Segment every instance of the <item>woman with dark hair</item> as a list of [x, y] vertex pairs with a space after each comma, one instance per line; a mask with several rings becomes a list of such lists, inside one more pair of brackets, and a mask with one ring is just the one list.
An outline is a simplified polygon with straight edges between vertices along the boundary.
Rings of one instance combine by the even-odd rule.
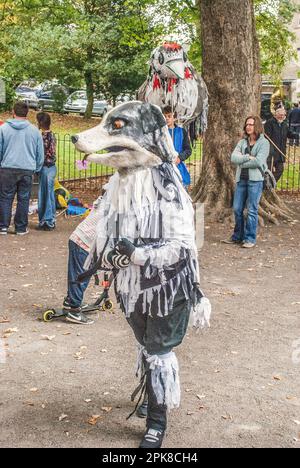
[[51, 118], [49, 114], [45, 112], [39, 112], [37, 115], [38, 128], [42, 131], [42, 135], [44, 146], [44, 154], [45, 158], [43, 167], [39, 175], [38, 213], [39, 217], [39, 224], [38, 229], [48, 231], [52, 231], [55, 227], [56, 203], [55, 201], [54, 185], [56, 174], [56, 168], [55, 164], [56, 160], [56, 141], [54, 135], [50, 129], [51, 123]]
[[[249, 116], [245, 122], [243, 139], [239, 141], [231, 156], [231, 162], [237, 166], [236, 175], [236, 187], [233, 206], [235, 217], [235, 226], [233, 234], [229, 240], [223, 242], [233, 244], [240, 244], [245, 248], [252, 248], [256, 245], [256, 241], [258, 222], [258, 209], [263, 189], [263, 175], [267, 167], [267, 159], [269, 154], [270, 144], [263, 134], [263, 126], [260, 117], [256, 116]], [[247, 219], [245, 224], [244, 215], [244, 211], [247, 206]]]

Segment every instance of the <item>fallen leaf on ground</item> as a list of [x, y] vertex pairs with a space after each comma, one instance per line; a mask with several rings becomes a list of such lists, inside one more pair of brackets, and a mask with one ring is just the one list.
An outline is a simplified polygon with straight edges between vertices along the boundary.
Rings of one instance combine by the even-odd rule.
[[232, 416], [230, 415], [222, 415], [222, 419], [227, 420], [232, 420]]
[[26, 284], [22, 285], [24, 288], [30, 287], [34, 285], [32, 284]]
[[6, 334], [11, 334], [15, 332], [18, 332], [18, 328], [16, 327], [14, 328], [9, 328], [3, 332]]
[[293, 302], [292, 305], [300, 305], [300, 302]]
[[41, 335], [42, 339], [48, 340], [51, 341], [55, 338], [55, 335], [47, 336], [49, 335]]
[[107, 353], [107, 350], [105, 349], [101, 349], [102, 354], [103, 353]]
[[300, 425], [300, 421], [296, 420], [293, 420], [294, 423], [298, 425]]
[[196, 397], [200, 400], [204, 399], [205, 397], [206, 399], [206, 395], [201, 395], [197, 394]]
[[0, 323], [9, 323], [10, 321], [8, 318], [4, 317], [0, 317]]
[[111, 411], [112, 409], [112, 407], [101, 407], [101, 410], [107, 413]]
[[277, 375], [276, 374], [273, 378], [274, 380], [281, 381], [282, 379], [282, 377]]
[[30, 391], [30, 392], [34, 392], [33, 393], [38, 391], [38, 388], [34, 387], [35, 388], [31, 388]]
[[101, 419], [101, 415], [93, 415], [88, 419], [87, 423], [88, 421], [88, 424], [92, 425], [96, 425], [98, 421], [99, 420]]
[[67, 335], [71, 335], [71, 332], [65, 332], [61, 335], [65, 335], [63, 336]]
[[87, 403], [91, 402], [93, 400], [89, 399], [85, 399], [84, 401]]
[[74, 359], [80, 360], [85, 358], [81, 355], [81, 352], [76, 352], [74, 356], [76, 358]]
[[62, 413], [59, 417], [59, 421], [62, 421], [68, 417], [68, 415], [63, 413], [63, 415]]
[[187, 411], [188, 412], [185, 414], [190, 415], [196, 414], [195, 413], [191, 411]]

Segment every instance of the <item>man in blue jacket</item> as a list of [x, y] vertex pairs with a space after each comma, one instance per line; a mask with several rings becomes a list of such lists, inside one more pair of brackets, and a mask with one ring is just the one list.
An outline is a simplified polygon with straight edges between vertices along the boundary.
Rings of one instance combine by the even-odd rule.
[[43, 141], [39, 130], [31, 124], [27, 119], [29, 109], [27, 104], [23, 102], [16, 102], [13, 111], [13, 119], [8, 120], [5, 124], [0, 127], [0, 234], [6, 235], [11, 221], [13, 200], [17, 193], [17, 206], [14, 221], [16, 235], [24, 235], [28, 233], [28, 213], [32, 183], [32, 177], [35, 172], [39, 172], [43, 168], [44, 156]]

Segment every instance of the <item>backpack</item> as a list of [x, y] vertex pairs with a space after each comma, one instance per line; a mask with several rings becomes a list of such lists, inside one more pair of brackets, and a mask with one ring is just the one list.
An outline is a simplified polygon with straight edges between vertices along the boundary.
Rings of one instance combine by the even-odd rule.
[[275, 178], [272, 172], [268, 169], [267, 168], [264, 172], [260, 167], [259, 169], [264, 179], [263, 185], [263, 189], [271, 191], [276, 189], [276, 185], [277, 183]]
[[59, 183], [57, 179], [55, 180], [54, 191], [55, 195], [56, 209], [65, 209], [68, 205], [68, 201], [70, 200], [71, 196], [70, 192], [66, 189]]

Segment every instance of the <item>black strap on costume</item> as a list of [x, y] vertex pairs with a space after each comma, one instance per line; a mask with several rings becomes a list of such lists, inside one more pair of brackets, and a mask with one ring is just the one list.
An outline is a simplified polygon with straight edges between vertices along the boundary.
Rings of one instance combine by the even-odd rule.
[[81, 283], [90, 278], [92, 277], [90, 276], [96, 275], [98, 270], [106, 271], [110, 271], [110, 269], [104, 268], [102, 266], [103, 255], [108, 243], [109, 239], [109, 237], [107, 237], [104, 247], [101, 253], [99, 258], [90, 269], [86, 270], [83, 274], [78, 275], [77, 280], [76, 282]]
[[146, 392], [146, 373], [145, 371], [141, 378], [139, 384], [134, 391], [131, 396], [131, 402], [132, 400], [133, 402], [140, 391], [140, 395], [133, 411], [127, 416], [126, 420], [129, 420], [135, 413], [143, 397], [144, 399]]

